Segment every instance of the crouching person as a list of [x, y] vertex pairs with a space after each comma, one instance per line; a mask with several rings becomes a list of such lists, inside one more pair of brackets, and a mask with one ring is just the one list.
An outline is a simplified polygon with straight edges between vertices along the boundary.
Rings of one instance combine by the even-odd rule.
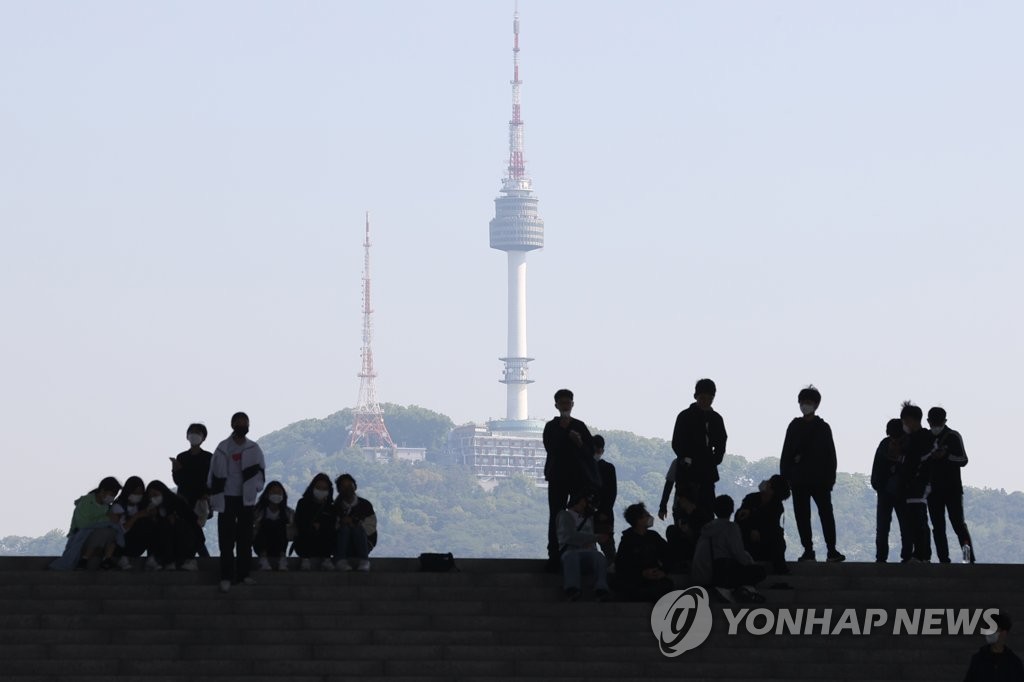
[[286, 552], [290, 536], [294, 534], [294, 512], [287, 504], [287, 494], [282, 484], [278, 481], [273, 481], [267, 484], [256, 505], [254, 512], [254, 533], [253, 548], [259, 559], [260, 570], [272, 570], [272, 565], [281, 571], [288, 571], [288, 565]]
[[338, 527], [335, 554], [336, 565], [339, 570], [347, 571], [352, 570], [352, 563], [356, 562], [356, 570], [367, 573], [370, 569], [369, 553], [378, 542], [377, 520], [372, 503], [356, 494], [358, 486], [352, 474], [344, 473], [337, 478], [335, 482], [339, 493], [335, 506], [335, 510], [338, 520]]
[[783, 476], [777, 474], [760, 483], [758, 491], [745, 496], [734, 518], [741, 531], [744, 547], [755, 560], [771, 562], [774, 573], [785, 574], [789, 572], [785, 559], [786, 546], [781, 521], [784, 511], [783, 502], [790, 497], [791, 491], [788, 482]]
[[598, 543], [605, 544], [608, 540], [606, 535], [594, 533], [593, 520], [592, 516], [595, 510], [589, 496], [584, 493], [576, 492], [570, 495], [568, 507], [560, 512], [556, 518], [557, 538], [561, 555], [564, 591], [570, 601], [577, 601], [582, 594], [581, 585], [581, 576], [584, 571], [593, 573], [595, 577], [595, 598], [600, 601], [606, 600], [609, 594], [607, 579], [607, 565], [605, 557], [597, 548]]
[[744, 549], [740, 527], [729, 519], [734, 510], [734, 503], [731, 497], [722, 494], [716, 498], [714, 504], [715, 519], [702, 528], [693, 560], [691, 576], [696, 584], [712, 587], [731, 589], [733, 597], [738, 601], [763, 602], [764, 598], [753, 587], [766, 578], [766, 569], [755, 562], [752, 556]]
[[197, 571], [197, 563], [195, 557], [198, 541], [198, 520], [190, 504], [183, 498], [170, 490], [162, 481], [156, 480], [149, 483], [146, 490], [149, 511], [153, 525], [152, 530], [152, 542], [145, 568], [149, 570], [173, 569], [177, 568], [187, 571]]
[[628, 600], [657, 602], [660, 597], [676, 588], [666, 573], [668, 544], [656, 531], [652, 530], [654, 519], [642, 502], [628, 506], [623, 515], [630, 528], [623, 530], [616, 558], [616, 570], [614, 586], [617, 592]]
[[114, 477], [105, 477], [97, 487], [76, 500], [67, 543], [62, 556], [52, 562], [49, 567], [54, 570], [73, 570], [83, 561], [89, 567], [93, 567], [90, 560], [106, 568], [111, 568], [115, 565], [113, 557], [116, 547], [124, 543], [124, 534], [118, 520], [110, 515], [109, 510], [121, 488], [120, 482]]
[[331, 557], [334, 552], [337, 521], [334, 506], [334, 488], [329, 477], [323, 473], [317, 473], [296, 505], [295, 519], [296, 537], [293, 548], [300, 558], [300, 570], [311, 570], [316, 564], [323, 570], [333, 571], [335, 567]]

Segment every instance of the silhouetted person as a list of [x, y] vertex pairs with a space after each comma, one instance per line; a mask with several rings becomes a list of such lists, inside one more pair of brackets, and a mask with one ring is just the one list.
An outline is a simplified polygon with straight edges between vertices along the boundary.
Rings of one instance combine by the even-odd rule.
[[546, 423], [543, 433], [543, 441], [546, 452], [544, 475], [548, 485], [549, 522], [548, 527], [548, 571], [557, 571], [561, 565], [555, 518], [566, 506], [571, 491], [597, 493], [600, 486], [596, 465], [593, 458], [594, 450], [592, 436], [583, 422], [570, 416], [574, 405], [573, 392], [567, 389], [560, 389], [554, 394], [555, 406], [560, 415]]
[[814, 500], [818, 513], [827, 550], [826, 560], [830, 562], [842, 562], [846, 557], [836, 549], [836, 527], [831, 495], [836, 480], [837, 462], [835, 446], [830, 425], [815, 414], [821, 402], [821, 394], [815, 387], [810, 386], [798, 392], [798, 403], [802, 416], [794, 419], [787, 429], [781, 456], [780, 472], [789, 482], [792, 492], [794, 514], [803, 551], [798, 561], [815, 561], [810, 513], [810, 500]]
[[760, 483], [758, 491], [745, 496], [735, 516], [735, 520], [741, 531], [744, 546], [755, 560], [771, 562], [774, 572], [784, 574], [789, 572], [785, 559], [786, 545], [781, 521], [784, 511], [783, 502], [790, 497], [791, 490], [787, 480], [782, 476], [777, 474]]
[[370, 570], [369, 554], [378, 542], [377, 519], [372, 503], [356, 494], [358, 489], [357, 482], [351, 474], [343, 473], [335, 481], [339, 495], [334, 507], [338, 518], [338, 526], [335, 558], [337, 567], [341, 570], [352, 570], [352, 560], [356, 562], [356, 570], [366, 572]]
[[294, 510], [289, 507], [285, 487], [278, 481], [272, 481], [265, 486], [254, 509], [254, 533], [253, 548], [259, 560], [260, 570], [270, 571], [274, 566], [281, 571], [288, 571], [287, 554], [289, 536], [294, 528]]
[[616, 549], [614, 539], [614, 507], [617, 497], [617, 479], [615, 466], [603, 458], [605, 449], [605, 439], [600, 435], [594, 435], [593, 439], [594, 447], [594, 458], [597, 465], [601, 483], [595, 516], [595, 532], [609, 536], [608, 542], [601, 544], [601, 549], [605, 556], [609, 565], [615, 564], [616, 556]]
[[729, 519], [734, 509], [734, 503], [731, 497], [722, 494], [715, 499], [714, 508], [716, 518], [704, 526], [697, 544], [690, 575], [696, 584], [713, 587], [732, 588], [737, 599], [748, 601], [764, 601], [752, 587], [765, 579], [767, 570], [757, 563], [743, 545], [740, 527]]
[[672, 448], [677, 457], [676, 472], [677, 496], [682, 495], [696, 506], [690, 516], [690, 526], [696, 532], [714, 516], [715, 484], [719, 479], [718, 467], [724, 458], [727, 436], [722, 417], [711, 408], [717, 391], [713, 380], [704, 378], [696, 383], [694, 395], [695, 402], [677, 415], [672, 438]]
[[323, 570], [334, 571], [333, 557], [337, 540], [337, 517], [334, 507], [334, 486], [326, 473], [316, 473], [297, 503], [294, 519], [296, 530], [296, 536], [293, 546], [295, 553], [301, 558], [300, 570], [309, 570], [316, 564]]
[[871, 486], [877, 493], [876, 516], [876, 563], [887, 563], [889, 551], [889, 537], [893, 512], [896, 516], [900, 533], [901, 547], [900, 556], [902, 561], [908, 561], [913, 555], [913, 543], [907, 531], [905, 519], [905, 501], [904, 488], [901, 476], [901, 458], [904, 447], [903, 442], [905, 435], [901, 419], [895, 418], [889, 420], [886, 427], [886, 437], [881, 440], [875, 453], [871, 475]]
[[608, 597], [607, 570], [607, 562], [604, 556], [597, 548], [598, 543], [606, 541], [606, 536], [594, 533], [593, 514], [596, 510], [594, 497], [591, 493], [573, 491], [570, 496], [569, 506], [557, 515], [557, 538], [562, 566], [564, 591], [569, 600], [574, 601], [581, 597], [582, 574], [586, 572], [595, 574], [595, 597], [602, 601]]
[[207, 485], [209, 489], [211, 509], [218, 512], [218, 541], [220, 552], [220, 590], [227, 593], [233, 583], [251, 584], [255, 582], [249, 575], [252, 558], [252, 541], [254, 525], [253, 510], [265, 480], [265, 457], [258, 444], [246, 437], [250, 426], [249, 416], [239, 411], [231, 417], [232, 435], [218, 445], [212, 457]]
[[931, 465], [931, 457], [935, 439], [930, 431], [922, 428], [923, 411], [908, 401], [903, 404], [900, 416], [905, 434], [900, 474], [904, 490], [905, 510], [904, 514], [906, 533], [913, 546], [912, 557], [906, 561], [915, 562], [929, 562], [931, 555], [931, 547], [929, 533], [927, 499], [930, 491]]
[[958, 539], [965, 562], [975, 563], [974, 546], [965, 522], [961, 470], [968, 462], [961, 435], [946, 425], [946, 411], [940, 407], [934, 407], [929, 410], [927, 419], [932, 433], [936, 439], [931, 459], [931, 488], [928, 498], [929, 515], [931, 520], [936, 553], [940, 562], [947, 563], [951, 562], [946, 531], [945, 517], [947, 513], [954, 532]]
[[110, 507], [109, 514], [120, 525], [124, 532], [124, 546], [117, 549], [118, 567], [124, 571], [132, 568], [131, 559], [141, 557], [151, 547], [153, 526], [151, 513], [147, 511], [148, 501], [145, 482], [138, 476], [133, 475], [127, 479], [121, 492]]
[[1012, 624], [1009, 615], [1001, 613], [995, 619], [997, 631], [986, 636], [986, 644], [982, 647], [972, 657], [964, 682], [1024, 682], [1024, 665], [1021, 660], [1005, 643]]
[[637, 503], [625, 508], [624, 517], [629, 527], [622, 532], [616, 560], [616, 572], [614, 578], [615, 590], [628, 600], [657, 602], [660, 597], [674, 589], [674, 582], [667, 574], [668, 544], [656, 531], [652, 530], [654, 519], [643, 503]]
[[198, 569], [195, 557], [197, 538], [196, 532], [197, 520], [191, 506], [185, 499], [172, 491], [162, 481], [156, 480], [149, 483], [146, 489], [148, 504], [147, 508], [152, 524], [152, 537], [147, 564], [148, 569], [153, 570], [181, 568], [181, 570], [194, 571]]
[[178, 454], [175, 458], [171, 458], [173, 480], [177, 487], [177, 493], [186, 500], [196, 514], [200, 522], [195, 528], [198, 554], [205, 557], [209, 556], [203, 526], [211, 515], [209, 504], [209, 493], [207, 485], [212, 454], [200, 447], [209, 434], [205, 425], [200, 423], [194, 423], [187, 426], [186, 437], [191, 449]]
[[[669, 497], [672, 496], [672, 524], [666, 528], [666, 537], [669, 547], [668, 562], [670, 569], [679, 569], [692, 560], [699, 530], [695, 522], [696, 506], [691, 498], [695, 493], [693, 487], [689, 485], [689, 497], [684, 493], [680, 493], [677, 478], [678, 459], [673, 459], [667, 472], [657, 516], [662, 520], [667, 518]], [[672, 493], [674, 486], [676, 490], [674, 496]]]

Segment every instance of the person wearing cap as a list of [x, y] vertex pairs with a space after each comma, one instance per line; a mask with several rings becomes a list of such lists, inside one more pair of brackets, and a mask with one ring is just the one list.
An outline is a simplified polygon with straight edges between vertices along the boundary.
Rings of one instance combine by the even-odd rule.
[[594, 498], [586, 491], [575, 491], [570, 494], [570, 504], [557, 515], [557, 538], [561, 555], [564, 591], [569, 601], [577, 601], [582, 594], [581, 585], [581, 576], [584, 571], [593, 573], [595, 577], [594, 597], [599, 601], [605, 601], [609, 594], [607, 579], [607, 562], [602, 552], [598, 550], [598, 543], [606, 543], [609, 539], [607, 535], [594, 533], [593, 515], [596, 510]]
[[1021, 660], [1006, 644], [1008, 634], [1012, 626], [1012, 622], [1008, 614], [1001, 613], [995, 617], [996, 631], [986, 635], [986, 643], [972, 656], [964, 682], [1024, 682], [1024, 667]]
[[941, 407], [933, 407], [928, 411], [927, 419], [931, 432], [935, 438], [931, 459], [931, 488], [927, 503], [931, 521], [936, 553], [941, 563], [951, 563], [945, 521], [947, 513], [952, 528], [958, 539], [965, 563], [975, 563], [974, 546], [964, 518], [963, 493], [961, 470], [968, 462], [961, 435], [946, 425], [946, 410]]

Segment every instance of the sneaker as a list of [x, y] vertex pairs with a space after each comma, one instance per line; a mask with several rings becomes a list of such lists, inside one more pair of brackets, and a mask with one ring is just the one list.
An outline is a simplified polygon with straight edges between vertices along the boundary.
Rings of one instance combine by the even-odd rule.
[[300, 563], [300, 570], [307, 571], [311, 570], [311, 561], [307, 558], [303, 558]]
[[159, 563], [154, 557], [150, 556], [147, 559], [144, 566], [146, 571], [160, 571], [163, 567]]
[[335, 564], [336, 569], [343, 572], [350, 572], [354, 569], [347, 559], [339, 559]]
[[812, 562], [816, 561], [816, 556], [814, 550], [805, 550], [805, 552], [798, 558], [797, 562]]
[[573, 602], [578, 601], [582, 593], [580, 589], [571, 588], [564, 591], [568, 601]]
[[226, 593], [230, 591], [231, 586], [231, 582], [228, 580], [221, 580], [219, 583], [219, 591], [222, 593]]
[[832, 563], [837, 563], [845, 561], [846, 557], [841, 553], [837, 550], [833, 549], [828, 551], [827, 556], [827, 562]]
[[196, 559], [189, 559], [181, 564], [180, 570], [185, 571], [198, 571], [198, 566]]
[[121, 570], [131, 570], [132, 566], [129, 558], [123, 555], [118, 561], [118, 568]]
[[259, 570], [267, 571], [271, 570], [271, 565], [266, 557], [260, 557], [258, 564]]
[[289, 570], [287, 558], [283, 556], [278, 560], [278, 571], [287, 571]]
[[963, 559], [963, 563], [973, 563], [975, 562], [972, 549], [969, 544], [964, 544], [962, 547]]
[[910, 564], [919, 564], [924, 563], [919, 559], [915, 557], [910, 557], [910, 558], [904, 561], [903, 563]]
[[357, 567], [357, 571], [362, 572], [370, 572], [370, 563], [368, 559], [364, 559], [359, 562]]
[[256, 584], [256, 580], [254, 578], [247, 576], [241, 580], [241, 584], [243, 584], [249, 586], [254, 585]]
[[321, 570], [326, 571], [335, 571], [335, 566], [330, 558], [324, 558], [321, 564]]
[[112, 557], [108, 557], [103, 559], [100, 564], [100, 568], [103, 570], [110, 570], [114, 568], [117, 564]]

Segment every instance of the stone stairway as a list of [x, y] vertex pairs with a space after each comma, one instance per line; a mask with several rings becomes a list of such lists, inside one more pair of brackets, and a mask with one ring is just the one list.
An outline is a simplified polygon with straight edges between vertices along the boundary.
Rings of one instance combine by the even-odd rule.
[[[144, 680], [148, 682], [211, 680], [320, 682], [380, 678], [414, 680], [614, 679], [619, 680], [962, 680], [971, 654], [983, 644], [981, 635], [892, 635], [892, 619], [895, 608], [1001, 608], [1024, 619], [1024, 567], [1013, 565], [948, 565], [800, 564], [787, 576], [769, 576], [766, 586], [785, 580], [792, 589], [764, 589], [765, 605], [712, 604], [712, 633], [702, 645], [671, 659], [661, 654], [651, 627], [651, 605], [630, 603], [564, 602], [559, 577], [542, 573], [542, 563], [534, 560], [458, 560], [461, 573], [419, 574], [416, 559], [376, 559], [370, 574], [317, 572], [253, 573], [259, 583], [219, 594], [214, 561], [202, 561], [199, 572], [52, 572], [44, 569], [50, 559], [38, 557], [0, 557], [0, 679], [10, 682]], [[762, 608], [776, 614], [779, 609], [833, 609], [835, 623], [843, 609], [887, 609], [891, 621], [870, 635], [750, 634], [742, 626], [731, 636], [722, 609]], [[676, 576], [681, 588], [687, 576]]]

